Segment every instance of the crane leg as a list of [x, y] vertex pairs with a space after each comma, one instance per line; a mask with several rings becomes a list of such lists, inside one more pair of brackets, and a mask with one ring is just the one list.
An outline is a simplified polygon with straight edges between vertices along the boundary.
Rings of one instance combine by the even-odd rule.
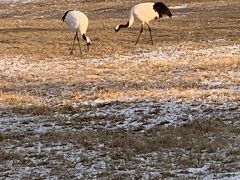
[[142, 23], [141, 27], [138, 37], [135, 43], [136, 46], [138, 42], [141, 34], [142, 34], [143, 30], [143, 25]]
[[88, 53], [89, 51], [90, 47], [89, 49], [89, 44], [87, 44], [87, 49]]
[[152, 37], [151, 30], [150, 26], [147, 24], [149, 31], [150, 36], [152, 45], [153, 45], [153, 41]]
[[80, 42], [79, 37], [77, 32], [77, 39], [80, 51], [81, 55], [82, 54], [81, 45], [80, 47]]
[[74, 47], [76, 38], [77, 38], [77, 31], [76, 34], [75, 34], [72, 46], [70, 54], [73, 54]]
[[91, 45], [87, 43], [87, 38], [85, 34], [83, 34], [82, 37], [86, 42], [87, 50], [89, 53], [89, 45]]

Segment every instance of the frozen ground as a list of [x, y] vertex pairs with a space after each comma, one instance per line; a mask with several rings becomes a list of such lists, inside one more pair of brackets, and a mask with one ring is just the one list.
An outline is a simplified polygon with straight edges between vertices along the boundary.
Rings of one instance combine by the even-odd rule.
[[[0, 60], [0, 74], [5, 84], [1, 85], [0, 100], [0, 179], [104, 179], [108, 178], [113, 179], [123, 178], [130, 179], [157, 179], [161, 178], [182, 179], [240, 179], [239, 141], [240, 109], [239, 97], [240, 91], [239, 78], [239, 70], [240, 44], [227, 41], [223, 38], [213, 41], [203, 41], [201, 47], [194, 47], [191, 42], [157, 48], [153, 51], [142, 49], [137, 49], [135, 55], [127, 55], [115, 54], [109, 57], [84, 59], [61, 57], [55, 57], [51, 59], [28, 59], [23, 56], [15, 56], [1, 55]], [[135, 64], [140, 68], [150, 62], [155, 63], [159, 61], [165, 63], [161, 68], [167, 68], [168, 63], [180, 63], [177, 68], [166, 72], [165, 75], [174, 74], [176, 82], [174, 86], [179, 86], [183, 83], [190, 83], [191, 77], [185, 81], [181, 79], [185, 71], [190, 74], [205, 68], [198, 87], [184, 91], [171, 90], [167, 85], [155, 84], [158, 90], [154, 92], [153, 97], [137, 88], [139, 84], [145, 86], [140, 81], [136, 83], [136, 90], [134, 95], [123, 92], [114, 96], [95, 96], [94, 92], [101, 88], [111, 87], [114, 83], [101, 76], [102, 72], [113, 72], [103, 67], [110, 64]], [[216, 4], [221, 7], [224, 1], [210, 3], [186, 4], [180, 6], [170, 7], [174, 10], [197, 7], [213, 8]], [[208, 71], [208, 65], [201, 64], [202, 59], [213, 65], [220, 65], [219, 61], [224, 61], [222, 65], [231, 69], [221, 72], [213, 68]], [[81, 89], [84, 94], [68, 100], [73, 91]], [[94, 83], [76, 85], [83, 76]], [[188, 127], [194, 122], [199, 122], [210, 123], [209, 127], [198, 124], [194, 127]], [[17, 2], [25, 3], [38, 1], [11, 1], [5, 0], [0, 3]], [[199, 62], [199, 68], [195, 69], [187, 65]], [[125, 73], [118, 75], [116, 80], [127, 78]], [[236, 127], [232, 129], [223, 129], [229, 125]], [[183, 12], [179, 12], [177, 19], [182, 15], [187, 16]], [[132, 71], [131, 67], [126, 67], [125, 72]], [[152, 81], [148, 83], [153, 87], [156, 82]], [[231, 57], [236, 63], [231, 65]], [[211, 73], [220, 78], [209, 75]], [[182, 127], [182, 131], [175, 130]], [[212, 127], [211, 122], [215, 123]]]
[[[108, 147], [103, 143], [95, 143], [93, 147], [89, 149], [85, 145], [77, 144], [67, 140], [48, 143], [44, 138], [50, 133], [60, 134], [83, 133], [87, 131], [98, 131], [98, 129], [107, 129], [108, 131], [129, 130], [141, 133], [160, 125], [175, 126], [201, 119], [218, 120], [222, 119], [227, 122], [233, 122], [238, 125], [236, 119], [240, 119], [240, 103], [226, 100], [222, 96], [221, 103], [216, 104], [210, 101], [206, 103], [194, 101], [184, 101], [165, 98], [157, 102], [145, 100], [135, 102], [130, 99], [114, 100], [103, 100], [99, 99], [92, 101], [75, 103], [74, 108], [64, 113], [54, 112], [51, 117], [45, 116], [33, 116], [31, 113], [26, 115], [13, 114], [8, 111], [9, 106], [2, 106], [0, 121], [1, 125], [0, 129], [1, 135], [8, 137], [13, 140], [5, 140], [1, 149], [2, 157], [8, 159], [2, 162], [0, 176], [11, 178], [26, 178], [31, 177], [56, 179], [60, 177], [85, 178], [95, 178], [103, 176], [111, 171], [111, 175], [133, 178], [137, 174], [141, 174], [142, 179], [161, 178], [159, 177], [171, 176], [175, 178], [193, 178], [200, 177], [206, 179], [218, 178], [233, 179], [239, 179], [239, 171], [223, 172], [216, 173], [212, 167], [221, 166], [221, 161], [209, 162], [197, 168], [191, 167], [184, 169], [179, 169], [172, 164], [174, 170], [163, 170], [157, 159], [159, 152], [136, 155], [130, 162], [123, 159], [115, 160], [112, 156], [108, 155], [109, 151]], [[204, 48], [197, 51], [191, 50], [186, 47], [179, 48], [175, 47], [165, 47], [153, 52], [143, 52], [143, 50], [138, 50], [140, 55], [130, 56], [115, 55], [113, 57], [94, 59], [87, 59], [85, 63], [89, 66], [93, 64], [102, 64], [117, 61], [133, 61], [137, 59], [141, 62], [148, 61], [179, 61], [187, 59], [193, 61], [197, 61], [201, 58], [222, 57], [235, 56], [239, 55], [239, 45], [221, 46], [217, 48]], [[16, 58], [2, 57], [0, 60], [0, 67], [1, 75], [10, 79], [24, 79], [24, 77], [30, 77], [40, 76], [44, 81], [51, 80], [51, 74], [60, 79], [53, 79], [58, 81], [77, 65], [77, 61], [62, 61], [62, 59], [56, 59], [52, 61], [43, 61], [37, 62], [24, 60], [20, 57]], [[54, 93], [49, 92], [45, 98], [49, 100], [39, 98], [34, 101], [35, 105], [39, 105], [44, 102], [49, 102], [53, 105], [58, 106], [58, 97]], [[212, 88], [218, 86], [220, 82], [209, 82], [204, 84]], [[236, 84], [231, 90], [235, 93], [239, 93], [239, 88]], [[225, 155], [223, 151], [218, 150], [223, 159]], [[66, 88], [63, 93], [67, 94], [70, 89]], [[28, 143], [28, 136], [31, 136], [31, 142]], [[200, 95], [196, 91], [195, 96]], [[214, 100], [214, 94], [210, 97]], [[13, 158], [6, 158], [11, 155]], [[62, 167], [56, 170], [55, 167]], [[170, 158], [170, 154], [165, 157]], [[63, 173], [63, 169], [68, 171]]]
[[1, 0], [0, 3], [12, 3], [10, 4], [17, 3], [35, 3], [40, 2], [45, 0]]
[[[115, 157], [107, 142], [99, 140], [90, 143], [93, 140], [80, 134], [90, 131], [98, 133], [99, 129], [105, 129], [110, 132], [114, 132], [120, 130], [133, 130], [140, 134], [158, 125], [179, 125], [204, 118], [212, 121], [222, 119], [226, 122], [233, 123], [239, 127], [240, 112], [240, 108], [239, 104], [224, 104], [220, 105], [212, 104], [195, 104], [188, 102], [168, 102], [164, 103], [154, 102], [124, 103], [100, 103], [90, 106], [81, 106], [65, 114], [54, 113], [53, 117], [25, 115], [15, 115], [2, 110], [0, 121], [1, 125], [0, 129], [2, 142], [1, 149], [1, 158], [6, 160], [1, 161], [0, 170], [1, 168], [0, 176], [13, 179], [18, 178], [30, 178], [28, 177], [57, 179], [60, 177], [65, 178], [70, 176], [72, 178], [96, 178], [110, 174], [114, 177], [126, 177], [131, 178], [136, 177], [136, 174], [140, 174], [143, 179], [166, 177], [179, 178], [196, 178], [213, 179], [211, 178], [236, 179], [240, 178], [238, 169], [229, 171], [228, 166], [240, 167], [239, 161], [235, 162], [232, 157], [228, 157], [224, 149], [220, 149], [213, 156], [217, 156], [219, 160], [213, 161], [209, 161], [199, 167], [190, 167], [181, 169], [173, 162], [171, 170], [162, 168], [166, 166], [159, 161], [159, 157], [164, 156], [163, 159], [168, 161], [178, 155], [173, 150], [172, 154], [170, 148], [166, 154], [158, 154], [161, 152], [153, 152], [145, 154], [139, 154], [133, 157], [129, 160]], [[182, 158], [190, 158], [189, 151], [181, 150], [183, 154]], [[75, 137], [71, 136], [79, 136], [79, 140], [75, 141]], [[203, 153], [201, 159], [208, 156]], [[120, 149], [115, 153], [122, 153]], [[54, 140], [58, 135], [60, 139]], [[92, 147], [87, 144], [93, 143]], [[217, 168], [220, 172], [215, 172]], [[239, 139], [236, 135], [234, 138]]]

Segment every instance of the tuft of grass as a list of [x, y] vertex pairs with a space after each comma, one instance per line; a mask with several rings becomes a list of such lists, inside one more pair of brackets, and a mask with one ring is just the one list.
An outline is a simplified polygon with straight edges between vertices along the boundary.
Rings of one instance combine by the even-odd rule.
[[11, 111], [12, 111], [12, 113], [20, 114], [25, 115], [29, 115], [29, 114], [33, 116], [52, 116], [54, 113], [54, 108], [46, 106], [34, 106], [24, 107], [20, 106], [16, 106], [14, 107], [13, 107]]
[[12, 151], [7, 152], [3, 149], [0, 149], [0, 162], [8, 161], [17, 160], [23, 160], [22, 157], [23, 159], [23, 154], [16, 152], [10, 152]]

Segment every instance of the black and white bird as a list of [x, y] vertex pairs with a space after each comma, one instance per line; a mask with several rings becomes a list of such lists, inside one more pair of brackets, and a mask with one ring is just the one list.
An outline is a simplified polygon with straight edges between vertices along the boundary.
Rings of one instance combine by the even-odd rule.
[[135, 43], [135, 45], [138, 43], [140, 36], [143, 31], [143, 27], [145, 23], [148, 27], [149, 33], [150, 33], [151, 43], [153, 44], [152, 36], [151, 31], [151, 27], [150, 29], [149, 23], [151, 20], [156, 19], [163, 17], [163, 15], [167, 15], [167, 16], [171, 17], [172, 15], [169, 8], [163, 3], [162, 2], [158, 2], [154, 3], [149, 2], [147, 3], [141, 3], [136, 5], [131, 9], [130, 14], [129, 21], [125, 24], [121, 24], [116, 26], [115, 31], [117, 32], [122, 28], [126, 28], [130, 27], [133, 23], [135, 18], [141, 21], [142, 23], [141, 27], [140, 32], [137, 39]]
[[64, 22], [72, 29], [77, 33], [75, 34], [72, 46], [71, 53], [72, 54], [73, 52], [76, 39], [77, 39], [80, 50], [81, 55], [82, 53], [81, 47], [80, 45], [78, 33], [80, 33], [82, 38], [86, 41], [88, 52], [89, 50], [89, 46], [91, 42], [89, 38], [89, 37], [86, 36], [86, 32], [88, 27], [88, 22], [89, 24], [88, 18], [85, 14], [79, 11], [74, 10], [70, 10], [66, 12], [62, 18], [63, 22]]

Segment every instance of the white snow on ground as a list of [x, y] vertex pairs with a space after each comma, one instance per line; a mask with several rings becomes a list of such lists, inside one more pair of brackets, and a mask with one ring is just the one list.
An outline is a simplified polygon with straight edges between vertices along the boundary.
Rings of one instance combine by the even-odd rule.
[[[217, 57], [225, 57], [237, 55], [240, 55], [240, 44], [231, 45], [208, 48], [204, 48], [196, 50], [192, 50], [187, 47], [175, 46], [164, 47], [160, 48], [156, 51], [150, 52], [145, 52], [145, 50], [139, 49], [137, 54], [128, 56], [124, 55], [115, 55], [111, 57], [101, 58], [91, 58], [84, 60], [86, 63], [93, 64], [101, 64], [109, 62], [118, 61], [126, 61], [126, 62], [139, 60], [137, 62], [144, 61], [161, 61], [172, 60], [170, 61], [189, 59], [189, 61], [196, 60], [204, 58]], [[23, 76], [28, 76], [32, 77], [40, 75], [43, 79], [43, 81], [50, 79], [52, 76], [48, 72], [54, 73], [55, 78], [57, 74], [62, 75], [70, 73], [72, 67], [78, 66], [78, 62], [74, 59], [65, 61], [61, 59], [56, 59], [49, 61], [44, 60], [35, 62], [33, 61], [29, 62], [20, 56], [18, 57], [6, 57], [2, 56], [0, 59], [0, 69], [1, 75], [11, 79], [12, 78], [20, 78]], [[76, 76], [80, 75], [83, 73], [80, 71], [76, 72]], [[84, 66], [80, 69], [84, 70]], [[56, 81], [59, 79], [55, 79]]]
[[183, 5], [174, 6], [170, 6], [169, 9], [184, 9], [188, 7], [190, 5], [188, 4], [181, 4]]
[[[117, 61], [134, 61], [138, 60], [138, 62], [145, 61], [176, 61], [188, 59], [190, 61], [202, 58], [219, 57], [225, 57], [229, 56], [240, 55], [240, 44], [231, 45], [208, 48], [204, 48], [197, 50], [193, 50], [189, 48], [180, 46], [181, 47], [172, 46], [160, 48], [158, 51], [148, 52], [143, 52], [143, 50], [138, 50], [138, 54], [129, 56], [115, 55], [113, 57], [89, 59], [84, 60], [84, 64], [79, 65], [80, 63], [74, 59], [66, 61], [62, 59], [56, 59], [49, 61], [41, 60], [43, 61], [28, 61], [21, 57], [0, 57], [0, 75], [12, 81], [16, 81], [30, 78], [34, 83], [34, 77], [41, 77], [42, 82], [61, 82], [61, 78], [69, 73], [73, 73], [75, 77], [81, 76], [84, 72], [84, 66], [90, 64], [102, 64]], [[140, 127], [149, 128], [162, 123], [173, 124], [177, 124], [187, 120], [194, 118], [194, 115], [189, 115], [186, 117], [185, 112], [192, 108], [192, 102], [187, 102], [181, 103], [174, 101], [157, 103], [145, 102], [133, 104], [128, 100], [126, 100], [126, 107], [121, 109], [117, 105], [112, 107], [107, 105], [106, 106], [96, 110], [93, 114], [86, 114], [86, 116], [98, 116], [102, 115], [107, 116], [112, 115], [123, 116], [125, 120], [123, 121], [116, 121], [113, 123], [106, 121], [104, 127], [113, 128], [136, 128]], [[89, 105], [96, 106], [99, 104], [110, 103], [115, 100], [100, 100], [91, 101], [84, 103]], [[219, 85], [220, 81], [210, 81], [205, 83], [210, 87]], [[46, 95], [53, 98], [56, 101], [58, 97], [53, 95], [50, 90]], [[147, 123], [141, 120], [141, 115], [146, 115], [148, 120]], [[235, 86], [230, 88], [230, 90], [238, 92], [240, 87]], [[225, 104], [227, 105], [223, 105], [222, 109], [233, 106], [235, 109], [237, 105]], [[40, 104], [43, 100], [39, 99], [42, 97], [37, 97], [35, 101]], [[157, 110], [160, 110], [157, 116], [150, 115]], [[63, 89], [61, 94], [68, 93], [69, 89]], [[76, 71], [72, 72], [72, 69], [81, 69], [81, 71]], [[201, 111], [201, 107], [199, 107], [197, 111]], [[236, 112], [240, 112], [238, 108]], [[3, 118], [2, 121], [6, 121]]]
[[[19, 135], [24, 132], [32, 133], [32, 136], [38, 139], [38, 137], [52, 131], [61, 133], [74, 132], [82, 132], [86, 130], [94, 130], [100, 128], [106, 128], [110, 130], [123, 129], [127, 129], [136, 130], [140, 133], [148, 129], [158, 125], [172, 125], [176, 126], [196, 119], [207, 118], [212, 120], [217, 119], [239, 118], [240, 110], [240, 106], [238, 103], [204, 104], [189, 101], [179, 102], [175, 100], [159, 102], [136, 102], [126, 101], [120, 102], [96, 100], [92, 102], [85, 102], [86, 106], [91, 106], [90, 110], [86, 110], [80, 106], [79, 113], [71, 114], [61, 114], [55, 113], [52, 118], [57, 119], [53, 121], [48, 120], [43, 117], [28, 115], [16, 115], [0, 112], [0, 132], [5, 133], [9, 132]], [[60, 156], [63, 160], [74, 164], [73, 168], [67, 169], [80, 178], [83, 177], [96, 178], [99, 173], [107, 171], [111, 158], [107, 155], [102, 155], [101, 149], [105, 148], [105, 144], [97, 144], [93, 151], [85, 148], [81, 145], [77, 146], [71, 143], [59, 143], [47, 144], [36, 142], [32, 147], [25, 143], [15, 146], [10, 144], [3, 149], [5, 154], [25, 153], [26, 166], [15, 166], [13, 161], [9, 160], [0, 165], [0, 169], [4, 169], [0, 174], [2, 176], [9, 176], [13, 178], [25, 177], [33, 173], [40, 174], [44, 178], [56, 179], [57, 177], [49, 175], [55, 166], [61, 166], [60, 162], [52, 157]], [[187, 58], [191, 61], [192, 59], [197, 60], [201, 58], [234, 56], [240, 54], [239, 50], [239, 45], [228, 46], [230, 45], [216, 48], [203, 48], [196, 51], [186, 47], [165, 47], [153, 52], [138, 51], [139, 53], [133, 56], [128, 56], [116, 55], [112, 57], [104, 58], [86, 59], [85, 63], [90, 65], [95, 64], [108, 63], [114, 61], [133, 61], [137, 59], [140, 61], [166, 61], [170, 60], [175, 61]], [[23, 77], [30, 76], [28, 77], [40, 76], [44, 81], [51, 80], [51, 76], [48, 72], [54, 73], [54, 77], [60, 76], [56, 81], [61, 80], [61, 76], [70, 73], [79, 63], [75, 60], [64, 61], [63, 59], [56, 59], [49, 61], [28, 61], [20, 57], [0, 57], [0, 75], [13, 80]], [[218, 178], [239, 179], [239, 173], [220, 173], [218, 174], [209, 172], [209, 165], [207, 164], [202, 167], [171, 171], [170, 173], [180, 178], [201, 176], [207, 179]], [[161, 177], [161, 173], [152, 164], [155, 158], [154, 153], [146, 157], [142, 156], [136, 157], [135, 161], [142, 161], [141, 165], [138, 169], [146, 179], [153, 177]], [[124, 166], [124, 162], [116, 172], [122, 175], [128, 175], [134, 177], [136, 172], [133, 170], [120, 170]], [[73, 124], [78, 118], [87, 120], [80, 125]], [[216, 85], [215, 82], [209, 82], [209, 85]], [[52, 156], [45, 156], [51, 152]], [[41, 165], [48, 162], [48, 166]], [[235, 91], [239, 91], [239, 88], [234, 88]], [[99, 116], [100, 120], [96, 120]]]
[[28, 3], [35, 3], [45, 1], [43, 0], [0, 0], [0, 4], [3, 3], [25, 3], [23, 4]]
[[[39, 136], [47, 134], [49, 132], [61, 133], [76, 132], [82, 132], [86, 130], [93, 130], [101, 128], [106, 128], [114, 130], [119, 128], [137, 130], [142, 131], [160, 124], [175, 125], [203, 117], [208, 117], [214, 119], [224, 118], [236, 116], [240, 114], [240, 107], [236, 104], [225, 104], [221, 105], [205, 104], [196, 104], [189, 102], [179, 102], [172, 101], [168, 102], [141, 102], [135, 103], [123, 102], [120, 104], [112, 102], [102, 102], [92, 103], [91, 112], [82, 107], [78, 110], [83, 114], [54, 114], [55, 121], [51, 120], [47, 120], [43, 117], [27, 115], [15, 115], [0, 112], [0, 132], [4, 134], [11, 133], [21, 137], [21, 134], [28, 132], [37, 140]], [[24, 153], [26, 166], [15, 166], [16, 162], [9, 160], [0, 165], [1, 172], [0, 176], [7, 176], [14, 179], [26, 177], [31, 174], [40, 174], [42, 178], [53, 179], [57, 179], [57, 177], [50, 175], [55, 166], [61, 166], [61, 162], [52, 157], [59, 157], [75, 166], [67, 170], [79, 178], [96, 178], [98, 173], [107, 172], [108, 166], [111, 162], [111, 157], [107, 154], [101, 154], [106, 145], [102, 144], [97, 144], [93, 151], [85, 148], [80, 144], [77, 146], [69, 142], [47, 144], [43, 142], [37, 142], [30, 146], [27, 142], [23, 143], [19, 143], [15, 146], [10, 144], [3, 149], [5, 154], [13, 154]], [[141, 161], [141, 165], [137, 168], [146, 179], [156, 177], [161, 177], [161, 171], [151, 165], [155, 161], [154, 152], [148, 159], [142, 156], [136, 157], [136, 161]], [[201, 175], [211, 177], [207, 170], [206, 166], [199, 168], [189, 168], [187, 177], [194, 177]], [[116, 172], [120, 175], [126, 175], [134, 177], [135, 171], [120, 169], [125, 166], [124, 162], [120, 165], [120, 168], [116, 167]], [[79, 126], [73, 122], [79, 118], [89, 118], [84, 122]], [[179, 177], [186, 177], [178, 171], [170, 173], [175, 174], [179, 174]], [[93, 121], [94, 117], [100, 117], [105, 117], [101, 120]], [[239, 177], [234, 174], [226, 174], [226, 176], [235, 177]], [[114, 116], [123, 118], [111, 121]], [[220, 173], [217, 177], [225, 177]], [[48, 163], [48, 167], [43, 165]], [[233, 112], [228, 111], [232, 108]], [[58, 119], [63, 119], [62, 122]]]
[[208, 174], [202, 179], [205, 180], [219, 179], [224, 180], [239, 180], [240, 178], [240, 170], [239, 172], [231, 173], [214, 174]]
[[[240, 112], [240, 108], [238, 104], [225, 104], [221, 105], [205, 104], [195, 104], [191, 102], [181, 102], [172, 101], [168, 102], [144, 102], [124, 103], [124, 102], [119, 105], [111, 103], [104, 105], [97, 106], [93, 106], [95, 110], [90, 112], [86, 112], [84, 116], [82, 115], [75, 114], [69, 119], [84, 118], [91, 118], [104, 117], [104, 120], [96, 122], [92, 121], [89, 127], [86, 123], [86, 128], [90, 129], [94, 129], [98, 127], [103, 127], [109, 129], [116, 129], [120, 128], [127, 129], [132, 129], [132, 130], [141, 128], [143, 132], [144, 131], [153, 127], [157, 125], [163, 124], [172, 125], [177, 125], [194, 120], [208, 117], [210, 119], [216, 119], [232, 117], [237, 117]], [[123, 118], [113, 120], [112, 121], [112, 117], [121, 117]], [[230, 109], [234, 109], [234, 112], [227, 111]]]
[[171, 6], [168, 8], [175, 10], [179, 10], [189, 8], [200, 8], [204, 9], [205, 8], [209, 10], [210, 9], [215, 9], [217, 7], [226, 6], [226, 1], [222, 0], [218, 1], [211, 1], [201, 2], [195, 3], [197, 2], [191, 3], [186, 3], [179, 5], [175, 6]]
[[143, 61], [144, 59], [159, 60], [179, 60], [183, 59], [196, 60], [204, 58], [215, 57], [221, 57], [228, 56], [239, 55], [240, 53], [239, 48], [240, 50], [240, 44], [235, 44], [237, 45], [228, 46], [224, 46], [216, 47], [205, 49], [206, 48], [202, 49], [201, 48], [197, 50], [186, 49], [179, 46], [180, 47], [169, 47], [161, 48], [157, 51], [150, 52], [144, 53], [141, 54]]
[[[0, 112], [0, 133], [4, 133], [11, 132], [21, 136], [21, 132], [29, 132], [37, 139], [39, 136], [51, 131], [63, 133], [73, 131], [77, 131], [81, 132], [87, 129], [95, 129], [100, 127], [115, 130], [119, 128], [138, 130], [143, 131], [160, 124], [177, 125], [203, 117], [213, 119], [217, 119], [235, 117], [239, 118], [240, 108], [240, 104], [224, 103], [219, 105], [209, 104], [200, 104], [193, 102], [178, 102], [174, 100], [163, 102], [139, 102], [135, 103], [127, 102], [121, 102], [121, 106], [114, 102], [99, 100], [85, 103], [93, 107], [91, 111], [87, 111], [82, 114], [55, 114], [52, 118], [64, 118], [64, 123], [56, 121], [50, 121], [38, 116], [26, 115], [18, 115], [8, 114]], [[56, 166], [61, 166], [60, 162], [52, 157], [59, 156], [65, 161], [74, 164], [73, 168], [66, 170], [76, 175], [78, 179], [88, 177], [92, 179], [97, 177], [97, 174], [106, 172], [111, 158], [107, 155], [101, 153], [101, 149], [105, 148], [105, 144], [97, 144], [93, 151], [85, 148], [80, 144], [77, 146], [69, 142], [65, 143], [42, 144], [36, 141], [34, 145], [29, 147], [28, 143], [19, 144], [16, 147], [9, 142], [9, 146], [4, 147], [1, 152], [7, 154], [24, 153], [26, 166], [18, 166], [16, 162], [9, 160], [0, 165], [0, 176], [12, 179], [25, 178], [32, 174], [38, 174], [45, 179], [58, 179], [59, 177], [49, 175]], [[177, 46], [172, 46], [160, 48], [156, 51], [150, 52], [140, 49], [138, 50], [138, 54], [129, 56], [117, 55], [106, 58], [90, 58], [85, 61], [88, 64], [99, 64], [108, 63], [114, 61], [143, 61], [176, 61], [184, 59], [194, 60], [198, 60], [202, 58], [221, 57], [240, 55], [240, 44], [221, 46], [210, 48], [201, 48], [198, 50], [193, 50], [187, 47]], [[0, 57], [0, 75], [13, 80], [19, 78], [28, 76], [31, 80], [40, 75], [43, 81], [51, 80], [52, 75], [47, 72], [53, 72], [56, 78], [59, 74], [59, 79], [54, 79], [59, 82], [62, 76], [70, 73], [72, 68], [78, 66], [77, 60], [64, 61], [63, 59], [57, 59], [50, 61], [43, 60], [39, 62], [29, 61], [21, 57]], [[180, 178], [196, 178], [199, 174], [204, 180], [213, 179], [228, 179], [233, 180], [240, 179], [240, 172], [230, 173], [210, 173], [210, 164], [206, 164], [201, 167], [176, 170], [170, 173]], [[142, 162], [137, 169], [140, 169], [144, 179], [148, 179], [162, 177], [159, 169], [153, 168], [152, 164], [158, 155], [152, 152], [148, 158], [140, 155], [134, 160]], [[93, 118], [104, 117], [104, 120], [83, 122], [80, 127], [72, 126], [71, 122], [78, 118]], [[175, 10], [189, 8], [202, 7], [204, 3], [196, 4], [185, 4], [169, 8]], [[39, 2], [42, 0], [1, 0], [0, 3], [32, 3]], [[116, 172], [123, 175], [136, 175], [135, 170], [120, 170], [116, 168]], [[219, 2], [205, 3], [206, 8], [222, 5], [221, 1]], [[216, 86], [222, 83], [218, 81], [208, 81], [207, 86]], [[239, 86], [231, 87], [235, 92], [240, 90]], [[123, 118], [111, 121], [114, 116]], [[81, 76], [81, 70], [76, 74]], [[64, 174], [67, 173], [62, 166]], [[122, 167], [126, 166], [123, 161]], [[48, 162], [48, 166], [43, 165]], [[47, 156], [51, 154], [54, 156]], [[52, 96], [50, 92], [49, 96]]]
[[[177, 102], [173, 101], [164, 103], [156, 102], [123, 103], [117, 104], [112, 103], [93, 106], [90, 111], [81, 111], [84, 109], [78, 109], [82, 114], [59, 114], [57, 113], [54, 115], [55, 119], [64, 119], [64, 125], [57, 121], [52, 122], [40, 117], [32, 117], [31, 115], [25, 116], [20, 116], [5, 114], [7, 115], [2, 114], [0, 120], [1, 125], [0, 130], [2, 132], [13, 131], [11, 132], [24, 131], [28, 131], [35, 132], [39, 134], [43, 134], [49, 131], [53, 130], [57, 132], [68, 131], [84, 131], [87, 129], [91, 129], [106, 128], [112, 130], [119, 129], [128, 129], [144, 131], [155, 126], [164, 124], [169, 125], [174, 125], [176, 126], [187, 122], [203, 118], [208, 118], [212, 120], [224, 118], [230, 120], [235, 118], [233, 117], [239, 118], [240, 111], [240, 107], [238, 103], [232, 104], [215, 105], [213, 104], [199, 104], [188, 102]], [[78, 119], [86, 119], [86, 121], [81, 123], [81, 128], [76, 125], [72, 126], [72, 123]], [[98, 119], [100, 116], [101, 120], [96, 121], [93, 119]]]
[[[239, 117], [240, 112], [240, 108], [239, 104], [225, 103], [220, 105], [208, 104], [200, 104], [192, 102], [178, 102], [174, 100], [161, 102], [142, 102], [132, 103], [126, 100], [120, 104], [110, 101], [96, 100], [92, 102], [85, 102], [85, 104], [92, 106], [91, 111], [87, 111], [80, 114], [60, 114], [56, 113], [52, 118], [59, 119], [64, 119], [64, 123], [59, 121], [50, 121], [40, 117], [29, 115], [24, 116], [0, 113], [0, 132], [5, 133], [10, 132], [22, 135], [21, 132], [31, 132], [33, 137], [37, 138], [51, 131], [63, 133], [75, 131], [82, 132], [86, 130], [93, 130], [99, 128], [106, 128], [111, 130], [122, 129], [126, 129], [137, 130], [141, 132], [158, 125], [172, 125], [176, 126], [203, 117], [211, 119], [232, 118]], [[40, 174], [43, 178], [56, 179], [59, 177], [50, 176], [52, 169], [56, 166], [61, 166], [60, 162], [55, 159], [51, 159], [51, 157], [60, 156], [66, 161], [75, 165], [69, 170], [79, 178], [87, 177], [96, 178], [99, 173], [107, 171], [109, 162], [112, 160], [108, 155], [103, 155], [101, 149], [105, 148], [104, 144], [97, 145], [98, 147], [93, 150], [89, 150], [80, 145], [78, 147], [70, 142], [66, 143], [44, 144], [37, 142], [29, 148], [28, 144], [20, 144], [16, 147], [11, 145], [4, 149], [4, 153], [9, 154], [16, 154], [20, 152], [26, 154], [25, 160], [27, 166], [16, 166], [13, 161], [9, 160], [0, 165], [0, 176], [7, 176], [14, 179], [19, 178], [26, 177], [30, 174]], [[101, 58], [91, 58], [84, 60], [87, 65], [98, 65], [115, 61], [129, 62], [138, 60], [139, 62], [143, 61], [176, 61], [188, 59], [189, 61], [198, 60], [204, 58], [233, 56], [240, 55], [240, 44], [229, 45], [207, 48], [203, 47], [197, 50], [192, 50], [191, 45], [187, 46], [176, 46], [162, 47], [155, 51], [149, 52], [145, 50], [139, 49], [135, 55], [115, 55], [111, 57]], [[34, 82], [34, 77], [41, 77], [43, 82], [52, 81], [53, 76], [55, 82], [61, 81], [61, 77], [70, 73], [72, 69], [78, 68], [84, 70], [84, 66], [80, 65], [78, 61], [74, 60], [67, 61], [60, 58], [49, 61], [44, 60], [35, 62], [26, 60], [20, 56], [18, 57], [0, 57], [0, 72], [2, 76], [11, 80], [15, 80], [28, 77]], [[228, 173], [211, 174], [208, 164], [198, 168], [190, 168], [182, 170], [178, 170], [170, 173], [179, 176], [179, 178], [190, 177], [196, 177], [200, 175], [206, 180], [215, 178], [238, 179], [240, 176], [239, 172], [233, 173]], [[161, 177], [159, 170], [152, 167], [154, 160], [154, 152], [148, 157], [136, 157], [136, 160], [141, 161], [140, 169], [144, 179], [148, 179], [156, 177]], [[202, 4], [186, 4], [169, 8], [176, 10], [201, 6]], [[0, 3], [32, 3], [41, 1], [21, 0], [2, 0]], [[136, 172], [133, 170], [122, 170], [116, 169], [118, 174], [135, 176]], [[72, 125], [73, 120], [79, 118], [88, 118], [86, 122], [82, 122], [81, 127], [76, 124]], [[208, 81], [207, 86], [214, 86], [219, 85], [220, 81]], [[79, 71], [75, 71], [74, 76], [80, 76], [85, 73]], [[105, 117], [101, 120], [95, 121], [90, 119]], [[234, 91], [239, 91], [239, 87], [232, 87]], [[41, 104], [41, 99], [37, 99], [35, 102]], [[48, 167], [42, 165], [48, 161]], [[55, 95], [48, 92], [49, 97]], [[114, 119], [114, 117], [123, 117], [120, 119]], [[54, 156], [45, 156], [50, 153]], [[225, 42], [222, 39], [220, 43]], [[56, 95], [53, 99], [57, 99]], [[123, 161], [122, 166], [125, 166]]]
[[208, 171], [211, 169], [211, 163], [208, 164], [205, 164], [204, 166], [197, 168], [192, 168], [180, 169], [172, 171], [170, 172], [173, 174], [177, 174], [177, 177], [181, 179], [186, 177], [186, 174], [188, 174], [188, 178], [195, 178], [197, 174], [198, 175], [201, 175], [203, 178], [200, 179], [207, 180], [217, 179], [226, 180], [238, 180], [240, 177], [240, 172], [236, 172], [234, 173], [230, 172], [222, 173], [216, 174], [218, 173], [212, 173]]

